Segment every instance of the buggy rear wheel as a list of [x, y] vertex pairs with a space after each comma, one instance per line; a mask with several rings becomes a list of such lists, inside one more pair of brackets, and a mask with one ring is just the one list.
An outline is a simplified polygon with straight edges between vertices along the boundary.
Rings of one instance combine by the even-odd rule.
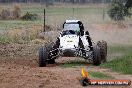
[[101, 64], [100, 49], [98, 45], [97, 45], [93, 47], [93, 65], [96, 65], [97, 66]]
[[103, 41], [98, 41], [97, 44], [100, 48], [101, 61], [102, 63], [103, 61], [103, 63], [107, 61], [107, 42], [102, 40]]

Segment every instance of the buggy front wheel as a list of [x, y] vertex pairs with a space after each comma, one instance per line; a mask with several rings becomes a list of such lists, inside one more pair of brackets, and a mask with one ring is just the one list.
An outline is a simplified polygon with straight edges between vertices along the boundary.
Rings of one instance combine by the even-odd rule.
[[96, 65], [97, 66], [101, 64], [101, 58], [100, 53], [100, 49], [98, 45], [97, 45], [93, 47], [93, 65]]
[[46, 65], [46, 48], [42, 47], [41, 49], [40, 47], [39, 54], [39, 67], [45, 67]]

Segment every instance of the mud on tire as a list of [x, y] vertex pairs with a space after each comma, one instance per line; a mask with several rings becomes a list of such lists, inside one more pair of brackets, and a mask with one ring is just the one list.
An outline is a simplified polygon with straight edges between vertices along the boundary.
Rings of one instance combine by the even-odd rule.
[[56, 50], [52, 53], [55, 55], [57, 55], [59, 51], [57, 48], [59, 48], [60, 43], [60, 39], [58, 37], [57, 40], [53, 46], [53, 50]]
[[81, 49], [82, 55], [80, 55], [84, 58], [86, 58], [86, 52], [85, 52], [83, 43], [80, 37], [79, 39], [79, 45]]
[[100, 48], [101, 61], [102, 63], [103, 61], [103, 63], [107, 61], [107, 42], [102, 40], [103, 41], [98, 41], [97, 44]]
[[96, 65], [97, 66], [101, 64], [101, 58], [100, 53], [100, 49], [98, 45], [94, 46], [93, 47], [93, 65]]
[[51, 47], [49, 47], [51, 51], [52, 50], [53, 50], [52, 53], [49, 54], [49, 57], [48, 64], [54, 64], [55, 62], [56, 57], [52, 57], [50, 56], [51, 54], [55, 56], [57, 56], [59, 51], [58, 50], [57, 48], [59, 48], [60, 42], [59, 38], [57, 38], [57, 40], [54, 45], [52, 42], [49, 46]]

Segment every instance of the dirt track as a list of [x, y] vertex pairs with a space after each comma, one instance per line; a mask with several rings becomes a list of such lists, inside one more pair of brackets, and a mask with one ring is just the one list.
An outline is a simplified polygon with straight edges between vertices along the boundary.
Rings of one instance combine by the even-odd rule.
[[[64, 68], [59, 66], [60, 64], [64, 64], [62, 62], [58, 62], [58, 64], [54, 65], [50, 65], [47, 67], [42, 68], [38, 67], [37, 61], [36, 58], [38, 57], [33, 57], [34, 56], [30, 57], [27, 58], [25, 57], [8, 58], [4, 59], [0, 58], [0, 88], [63, 88], [83, 88], [80, 84], [78, 78], [82, 77], [81, 76], [81, 67], [69, 68]], [[118, 78], [118, 77], [128, 79], [126, 78], [130, 79], [131, 76], [118, 75], [114, 73], [114, 76], [110, 70], [105, 69], [101, 69], [97, 67], [92, 66], [88, 64], [87, 65], [86, 67], [85, 65], [85, 69], [88, 69], [88, 71], [102, 71], [106, 73], [110, 73], [113, 77]], [[90, 86], [90, 88], [131, 88], [130, 86], [126, 87], [126, 86], [106, 86]], [[62, 58], [63, 60], [68, 58]], [[64, 60], [66, 61], [68, 60]]]
[[[66, 61], [67, 61], [72, 58], [63, 58], [64, 61], [58, 61], [57, 64], [53, 65], [50, 65], [47, 67], [42, 68], [38, 67], [38, 56], [37, 54], [35, 55], [21, 56], [17, 56], [7, 57], [1, 55], [0, 60], [0, 88], [83, 88], [80, 84], [78, 79], [81, 75], [81, 68], [80, 66], [73, 68], [64, 68], [60, 67], [60, 64], [62, 64]], [[109, 44], [130, 44], [132, 43], [131, 38], [132, 38], [131, 33], [132, 35], [132, 30], [129, 30], [129, 27], [127, 30], [123, 29], [119, 30], [115, 28], [117, 30], [112, 29], [112, 31], [109, 31], [110, 27], [108, 27], [107, 30], [105, 30], [106, 28], [102, 28], [102, 26], [98, 25], [94, 25], [90, 27], [94, 30], [89, 30], [91, 35], [95, 41], [102, 39], [106, 40], [108, 43]], [[130, 79], [132, 82], [132, 76], [130, 75], [123, 75], [119, 73], [112, 72], [111, 70], [107, 69], [103, 69], [98, 67], [92, 66], [89, 64], [85, 65], [87, 66], [83, 66], [90, 71], [100, 71], [109, 74], [115, 78]], [[89, 86], [85, 88], [132, 88], [132, 86], [93, 86]], [[7, 56], [8, 54], [10, 52], [7, 52]], [[106, 27], [106, 26], [103, 25], [103, 27]], [[16, 50], [12, 50], [10, 51], [14, 51]], [[121, 37], [124, 36], [123, 38]]]

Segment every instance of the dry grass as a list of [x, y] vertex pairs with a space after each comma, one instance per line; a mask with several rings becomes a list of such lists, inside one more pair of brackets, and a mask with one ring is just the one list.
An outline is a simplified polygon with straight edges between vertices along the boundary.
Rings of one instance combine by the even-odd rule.
[[4, 20], [9, 19], [10, 19], [10, 14], [11, 14], [10, 10], [6, 9], [2, 9], [0, 15], [0, 19], [6, 19]]
[[17, 29], [9, 30], [7, 31], [0, 36], [0, 43], [12, 43], [10, 42], [15, 43], [25, 43], [34, 42], [38, 43], [39, 41], [41, 44], [41, 40], [49, 41], [53, 41], [51, 40], [55, 37], [51, 37], [55, 35], [55, 33], [50, 34], [50, 36], [48, 35], [46, 35], [46, 33], [51, 33], [48, 31], [52, 31], [56, 29], [52, 27], [47, 25], [46, 25], [45, 29], [46, 27], [46, 31], [45, 35], [44, 36], [43, 30], [43, 26], [41, 25], [34, 25], [30, 27], [15, 28]]
[[[37, 36], [38, 34], [41, 30], [41, 26], [39, 27], [38, 25], [37, 27], [35, 26], [32, 27], [19, 29], [18, 28], [11, 30], [10, 30], [3, 34], [5, 36], [8, 38], [9, 42], [23, 43], [27, 42], [31, 42], [30, 41], [35, 39], [39, 37]], [[5, 42], [5, 43], [9, 43], [7, 42]], [[4, 42], [3, 40], [2, 41]]]
[[19, 19], [21, 15], [21, 10], [19, 5], [15, 5], [12, 12], [12, 18], [17, 19]]
[[0, 13], [0, 19], [4, 20], [15, 19], [19, 19], [21, 15], [21, 10], [19, 6], [17, 5], [15, 5], [15, 7], [14, 5], [12, 9], [6, 8], [2, 8], [1, 12]]

